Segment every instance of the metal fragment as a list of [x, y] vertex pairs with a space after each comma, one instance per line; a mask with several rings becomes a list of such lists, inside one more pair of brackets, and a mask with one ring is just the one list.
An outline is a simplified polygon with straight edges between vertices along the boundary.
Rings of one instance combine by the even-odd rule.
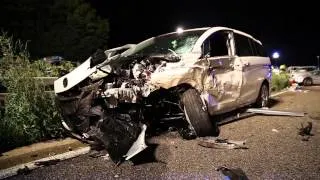
[[296, 112], [283, 111], [271, 110], [259, 108], [250, 108], [246, 110], [246, 112], [251, 113], [261, 114], [268, 115], [285, 116], [290, 116], [303, 117], [305, 114], [306, 113]]
[[128, 160], [145, 149], [146, 147], [147, 149], [147, 145], [145, 143], [145, 134], [147, 127], [147, 126], [143, 124], [141, 128], [142, 129], [140, 134], [137, 139], [130, 148], [125, 156], [126, 157], [125, 160]]
[[198, 143], [198, 145], [209, 148], [220, 149], [247, 149], [247, 147], [245, 147], [246, 141], [237, 141], [225, 139], [220, 139], [212, 137], [206, 137], [201, 139]]

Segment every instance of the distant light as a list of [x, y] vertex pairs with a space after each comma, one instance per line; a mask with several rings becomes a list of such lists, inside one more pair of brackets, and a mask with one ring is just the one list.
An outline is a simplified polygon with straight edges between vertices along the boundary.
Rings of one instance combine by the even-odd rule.
[[182, 27], [178, 27], [176, 31], [178, 34], [184, 33], [182, 32], [184, 31]]
[[277, 59], [281, 56], [280, 55], [278, 52], [274, 52], [272, 55], [272, 58]]

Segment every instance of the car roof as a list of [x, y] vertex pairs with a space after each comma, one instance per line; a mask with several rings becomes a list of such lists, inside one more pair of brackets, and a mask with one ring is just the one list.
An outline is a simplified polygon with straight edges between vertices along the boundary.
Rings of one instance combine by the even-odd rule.
[[[262, 43], [251, 35], [242, 31], [226, 27], [220, 26], [216, 26], [212, 27], [207, 27], [195, 28], [187, 29], [183, 30], [184, 32], [197, 31], [201, 30], [213, 32], [221, 30], [227, 30], [232, 31], [236, 33], [250, 38], [262, 45]], [[158, 36], [155, 37], [159, 37], [168, 35], [172, 34], [176, 34], [178, 32], [172, 32], [168, 33], [162, 34]]]

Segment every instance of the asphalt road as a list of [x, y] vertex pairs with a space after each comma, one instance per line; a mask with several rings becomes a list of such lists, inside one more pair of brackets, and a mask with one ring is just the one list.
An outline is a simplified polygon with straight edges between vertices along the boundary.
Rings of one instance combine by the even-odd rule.
[[[57, 164], [36, 169], [28, 174], [12, 177], [9, 179], [126, 179], [222, 179], [221, 174], [214, 169], [220, 166], [226, 166], [230, 168], [241, 168], [246, 174], [249, 179], [320, 179], [320, 87], [309, 87], [310, 91], [304, 92], [289, 92], [276, 97], [272, 109], [304, 112], [309, 113], [304, 117], [255, 116], [221, 126], [221, 133], [220, 137], [235, 140], [246, 140], [248, 149], [214, 149], [202, 147], [197, 144], [199, 140], [182, 140], [176, 132], [167, 133], [157, 137], [151, 138], [150, 143], [154, 144], [144, 153], [140, 154], [140, 163], [137, 159], [134, 164], [129, 161], [117, 167], [110, 161], [101, 157], [97, 158], [92, 158], [87, 155], [57, 163]], [[312, 132], [314, 136], [310, 137], [309, 141], [302, 141], [297, 129], [301, 123], [306, 123], [309, 121], [313, 123], [313, 127]]]

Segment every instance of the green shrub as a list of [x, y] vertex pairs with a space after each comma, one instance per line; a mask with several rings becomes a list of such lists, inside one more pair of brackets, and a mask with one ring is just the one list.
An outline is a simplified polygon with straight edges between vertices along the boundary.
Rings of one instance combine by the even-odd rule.
[[[45, 63], [39, 62], [30, 63], [26, 49], [26, 46], [21, 43], [22, 42], [13, 43], [11, 38], [6, 36], [6, 34], [2, 34], [0, 37], [0, 51], [2, 55], [0, 59], [0, 80], [7, 88], [9, 94], [6, 98], [5, 102], [5, 106], [0, 115], [0, 151], [4, 151], [15, 147], [25, 145], [43, 140], [62, 137], [64, 134], [63, 128], [61, 126], [61, 117], [56, 106], [54, 93], [46, 92], [44, 82], [34, 79], [37, 76], [41, 76], [58, 75], [55, 67]], [[47, 69], [53, 70], [51, 74], [46, 74]]]
[[279, 73], [272, 73], [271, 88], [272, 91], [279, 91], [283, 89], [288, 87], [290, 85], [289, 80], [289, 74], [285, 72], [281, 72]]
[[38, 60], [31, 63], [31, 68], [36, 72], [37, 76], [48, 77], [59, 77], [61, 73], [65, 71], [68, 72], [72, 71], [75, 67], [75, 65], [69, 61], [64, 61], [59, 65], [52, 65], [42, 60]]

